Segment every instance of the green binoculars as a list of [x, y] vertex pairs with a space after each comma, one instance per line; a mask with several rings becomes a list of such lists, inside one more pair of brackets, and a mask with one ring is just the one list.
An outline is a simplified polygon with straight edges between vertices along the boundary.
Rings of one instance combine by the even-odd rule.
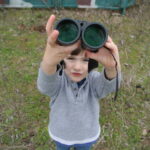
[[104, 45], [107, 40], [108, 36], [107, 30], [106, 29], [102, 24], [95, 22], [89, 22], [85, 21], [75, 20], [68, 18], [64, 18], [57, 22], [55, 28], [56, 29], [59, 31], [59, 35], [57, 41], [60, 45], [70, 45], [76, 42], [77, 42], [77, 40], [81, 39], [81, 44], [82, 48], [86, 49], [90, 51], [95, 52]]

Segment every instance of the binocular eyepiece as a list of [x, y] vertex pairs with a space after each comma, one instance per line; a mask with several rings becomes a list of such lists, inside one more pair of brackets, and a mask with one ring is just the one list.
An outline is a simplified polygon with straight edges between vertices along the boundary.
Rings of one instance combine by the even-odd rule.
[[108, 34], [106, 29], [102, 24], [95, 22], [87, 22], [85, 21], [75, 20], [68, 18], [64, 18], [57, 22], [56, 26], [54, 27], [59, 31], [59, 35], [57, 41], [60, 45], [70, 45], [76, 42], [81, 38], [81, 44], [82, 48], [86, 49], [90, 51], [95, 52], [104, 45], [107, 40], [108, 36]]

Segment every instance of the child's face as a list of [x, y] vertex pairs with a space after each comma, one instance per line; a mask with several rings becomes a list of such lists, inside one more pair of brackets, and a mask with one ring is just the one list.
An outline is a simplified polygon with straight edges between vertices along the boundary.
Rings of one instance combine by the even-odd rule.
[[65, 72], [70, 79], [75, 82], [79, 82], [80, 81], [86, 77], [88, 73], [88, 63], [89, 59], [87, 57], [86, 59], [85, 52], [83, 51], [77, 55], [71, 55], [65, 59], [64, 58], [65, 64]]

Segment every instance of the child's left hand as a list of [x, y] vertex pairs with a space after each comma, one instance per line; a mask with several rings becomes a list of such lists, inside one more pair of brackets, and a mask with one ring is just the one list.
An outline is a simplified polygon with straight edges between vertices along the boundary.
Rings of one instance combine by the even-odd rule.
[[94, 59], [100, 63], [106, 68], [111, 70], [111, 69], [115, 68], [116, 64], [116, 63], [113, 57], [114, 56], [117, 62], [118, 67], [120, 65], [119, 56], [118, 48], [112, 40], [111, 37], [108, 37], [108, 39], [105, 44], [104, 47], [103, 47], [98, 50], [99, 51], [95, 53], [88, 51], [86, 51], [86, 56], [89, 58]]

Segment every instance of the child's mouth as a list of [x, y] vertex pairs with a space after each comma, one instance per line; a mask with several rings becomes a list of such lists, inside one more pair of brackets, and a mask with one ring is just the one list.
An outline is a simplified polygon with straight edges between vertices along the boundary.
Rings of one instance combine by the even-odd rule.
[[73, 72], [72, 75], [77, 77], [83, 75], [80, 73]]

